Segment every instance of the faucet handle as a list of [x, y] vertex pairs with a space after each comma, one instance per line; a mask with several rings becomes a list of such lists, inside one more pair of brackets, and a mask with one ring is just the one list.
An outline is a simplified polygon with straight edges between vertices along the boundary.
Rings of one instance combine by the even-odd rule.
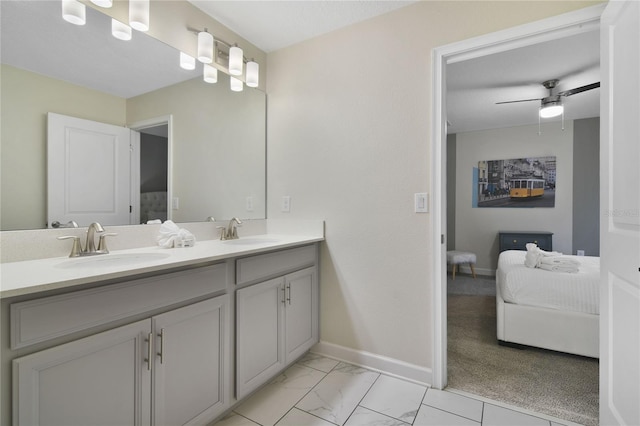
[[105, 254], [109, 252], [106, 245], [106, 237], [119, 235], [116, 233], [104, 233], [99, 236], [99, 242], [98, 246], [97, 251]]
[[69, 257], [78, 257], [82, 251], [82, 249], [80, 241], [80, 237], [76, 236], [60, 236], [56, 238], [59, 240], [72, 239], [74, 239], [71, 251]]

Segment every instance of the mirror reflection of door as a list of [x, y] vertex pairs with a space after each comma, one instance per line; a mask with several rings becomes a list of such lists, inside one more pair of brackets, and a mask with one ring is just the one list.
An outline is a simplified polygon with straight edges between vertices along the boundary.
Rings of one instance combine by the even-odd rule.
[[159, 220], [164, 223], [168, 218], [167, 210], [168, 204], [167, 196], [168, 192], [168, 125], [164, 124], [140, 130], [140, 206], [140, 223], [147, 223]]
[[131, 223], [130, 184], [130, 144], [131, 132], [128, 128], [52, 113], [48, 113], [47, 161], [48, 184], [47, 195], [47, 219], [48, 227], [63, 227], [73, 223], [79, 226], [87, 226], [94, 221], [106, 225], [122, 225]]

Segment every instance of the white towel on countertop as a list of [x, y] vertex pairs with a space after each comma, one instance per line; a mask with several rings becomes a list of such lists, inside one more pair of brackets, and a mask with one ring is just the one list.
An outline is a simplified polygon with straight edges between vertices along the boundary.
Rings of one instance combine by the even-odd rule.
[[158, 245], [165, 248], [184, 247], [190, 247], [195, 245], [195, 236], [187, 230], [179, 227], [171, 220], [166, 220], [160, 227], [160, 234], [157, 238]]

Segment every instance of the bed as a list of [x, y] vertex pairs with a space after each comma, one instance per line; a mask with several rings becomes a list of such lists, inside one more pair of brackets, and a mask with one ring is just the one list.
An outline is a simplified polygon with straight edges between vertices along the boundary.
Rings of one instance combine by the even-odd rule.
[[599, 257], [581, 256], [566, 256], [580, 262], [579, 273], [552, 272], [537, 268], [529, 268], [524, 265], [526, 251], [509, 250], [501, 253], [499, 257], [496, 282], [497, 336], [499, 342], [531, 346], [595, 358], [599, 358], [599, 300], [600, 278]]

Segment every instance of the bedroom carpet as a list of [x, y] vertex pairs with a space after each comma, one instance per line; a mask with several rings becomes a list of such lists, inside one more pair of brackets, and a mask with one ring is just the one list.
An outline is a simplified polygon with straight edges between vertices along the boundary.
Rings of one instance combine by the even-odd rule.
[[[495, 280], [482, 276], [482, 282], [463, 276], [457, 276], [455, 282], [448, 278], [448, 377], [449, 387], [584, 425], [598, 425], [599, 388], [598, 379], [598, 360], [534, 348], [517, 349], [498, 345], [496, 338], [496, 321], [495, 296], [486, 296], [491, 280], [495, 290]], [[477, 294], [471, 294], [475, 280]]]

